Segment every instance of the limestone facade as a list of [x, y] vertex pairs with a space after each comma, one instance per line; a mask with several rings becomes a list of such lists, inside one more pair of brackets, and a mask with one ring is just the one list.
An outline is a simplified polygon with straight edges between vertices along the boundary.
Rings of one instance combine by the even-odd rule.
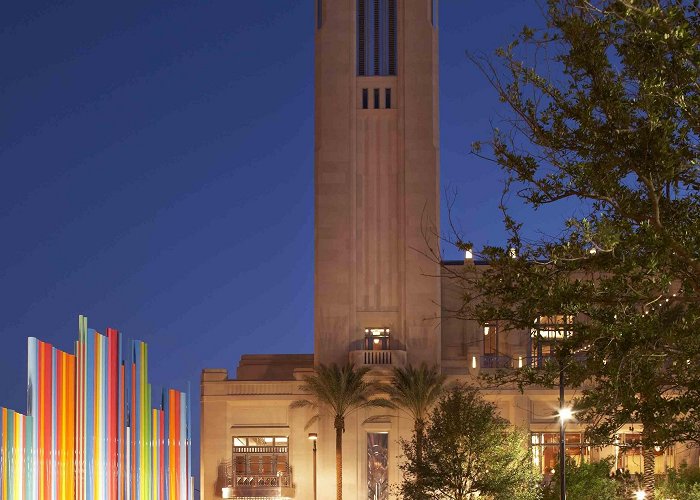
[[[437, 247], [439, 206], [438, 59], [437, 0], [313, 0], [317, 8], [315, 55], [315, 346], [313, 355], [242, 356], [235, 378], [225, 370], [205, 369], [202, 374], [201, 425], [201, 498], [280, 498], [313, 499], [313, 446], [308, 433], [317, 433], [317, 499], [335, 499], [335, 444], [332, 418], [322, 413], [318, 423], [305, 427], [314, 412], [289, 408], [290, 403], [305, 396], [299, 389], [303, 378], [318, 363], [352, 363], [371, 366], [370, 377], [387, 378], [392, 366], [426, 363], [438, 365], [451, 380], [471, 381], [484, 372], [538, 361], [530, 343], [530, 332], [499, 337], [496, 326], [453, 320], [447, 313], [460, 298], [429, 254]], [[387, 435], [388, 483], [398, 483], [398, 438], [409, 437], [413, 422], [396, 411], [377, 423], [364, 423], [369, 416], [386, 414], [385, 409], [353, 413], [347, 421], [343, 444], [344, 499], [371, 500], [367, 440]], [[552, 458], [551, 433], [559, 432], [555, 417], [558, 393], [549, 390], [529, 389], [523, 394], [511, 389], [484, 393], [513, 424], [531, 432], [539, 466], [545, 471]], [[697, 465], [697, 453], [682, 447], [661, 454], [656, 465], [661, 469], [682, 461]], [[570, 423], [572, 453], [592, 459], [616, 454], [616, 449], [592, 450], [574, 443], [581, 427]], [[641, 456], [619, 456], [619, 464], [632, 470], [641, 467]], [[477, 265], [467, 261], [448, 263], [453, 266]]]

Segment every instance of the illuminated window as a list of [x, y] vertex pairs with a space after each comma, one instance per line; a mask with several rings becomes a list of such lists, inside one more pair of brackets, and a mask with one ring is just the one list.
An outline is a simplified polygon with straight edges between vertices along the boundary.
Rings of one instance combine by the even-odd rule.
[[[632, 474], [643, 474], [643, 448], [641, 444], [641, 434], [633, 432], [619, 434], [616, 444], [616, 468], [628, 471]], [[668, 468], [674, 466], [674, 458], [671, 450], [665, 450], [660, 447], [654, 447], [655, 465], [655, 472], [658, 474], [665, 474]]]
[[[559, 444], [559, 432], [554, 433], [531, 433], [531, 447], [533, 463], [539, 470], [542, 474], [551, 475], [558, 468]], [[565, 433], [566, 448], [565, 455], [579, 464], [583, 461], [589, 461], [590, 455], [590, 447], [585, 444], [581, 433]]]
[[572, 316], [558, 315], [540, 316], [535, 322], [535, 324], [531, 331], [531, 365], [535, 367], [541, 367], [552, 358], [555, 352], [556, 343], [561, 340], [571, 336], [571, 327], [573, 320]]
[[396, 0], [357, 0], [357, 50], [358, 76], [396, 76], [396, 42], [397, 4]]
[[367, 474], [368, 500], [388, 500], [389, 496], [388, 471], [388, 433], [384, 432], [367, 434]]
[[365, 350], [390, 350], [390, 328], [365, 328]]
[[483, 338], [483, 354], [481, 357], [481, 368], [486, 369], [508, 369], [514, 367], [514, 359], [509, 355], [505, 355], [501, 354], [499, 345], [500, 341], [500, 327], [496, 321], [487, 323], [482, 326]]
[[498, 355], [498, 343], [499, 331], [498, 324], [494, 322], [486, 323], [483, 327], [484, 355]]
[[248, 485], [252, 483], [273, 486], [288, 486], [291, 482], [289, 470], [288, 445], [288, 438], [284, 436], [235, 436], [233, 440], [232, 454], [233, 472], [233, 485]]
[[633, 474], [643, 472], [643, 452], [641, 444], [641, 434], [637, 433], [627, 433], [622, 435], [618, 442], [618, 467], [624, 470], [628, 470]]

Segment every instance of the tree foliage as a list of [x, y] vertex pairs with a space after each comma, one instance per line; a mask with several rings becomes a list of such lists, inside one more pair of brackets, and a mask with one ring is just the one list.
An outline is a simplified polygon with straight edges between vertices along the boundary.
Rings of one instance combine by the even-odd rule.
[[423, 438], [424, 446], [421, 460], [416, 454], [416, 436], [410, 441], [401, 441], [405, 461], [401, 464], [403, 479], [399, 489], [402, 498], [418, 500], [440, 499], [463, 500], [474, 498], [492, 498], [535, 499], [538, 492], [538, 479], [533, 470], [531, 459], [524, 445], [524, 435], [510, 428], [508, 421], [498, 416], [495, 406], [481, 399], [477, 389], [466, 386], [455, 386], [445, 393], [431, 413]]
[[[502, 205], [509, 240], [501, 247], [487, 247], [476, 253], [491, 263], [487, 270], [445, 271], [465, 292], [464, 306], [455, 312], [459, 317], [488, 321], [499, 320], [506, 328], [529, 331], [537, 316], [563, 314], [575, 318], [572, 335], [557, 346], [556, 355], [563, 361], [568, 386], [581, 387], [578, 417], [589, 423], [588, 439], [610, 443], [621, 426], [629, 422], [643, 422], [642, 443], [647, 449], [700, 438], [700, 194], [700, 94], [700, 12], [697, 1], [671, 0], [549, 0], [545, 14], [545, 26], [539, 30], [527, 27], [509, 46], [498, 51], [495, 58], [470, 56], [499, 94], [507, 113], [506, 127], [494, 130], [492, 141], [474, 146], [474, 153], [495, 161], [506, 174], [505, 194], [515, 194], [536, 210], [546, 205], [575, 206], [568, 218], [562, 218], [559, 236], [526, 239], [522, 224]], [[544, 370], [524, 370], [506, 377], [521, 384], [553, 384], [559, 369], [557, 363]], [[457, 245], [466, 248], [472, 245], [457, 237]], [[653, 483], [653, 470], [644, 479]]]

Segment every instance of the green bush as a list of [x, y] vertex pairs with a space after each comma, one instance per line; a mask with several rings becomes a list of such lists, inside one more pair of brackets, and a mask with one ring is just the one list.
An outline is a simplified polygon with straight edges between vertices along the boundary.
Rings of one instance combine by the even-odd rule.
[[[602, 460], [597, 462], [576, 464], [571, 458], [566, 459], [566, 482], [567, 498], [574, 500], [618, 500], [618, 482], [610, 478], [609, 472], [612, 466], [610, 460]], [[559, 500], [560, 482], [558, 470], [549, 485], [545, 489], [544, 500]]]
[[660, 477], [657, 481], [656, 496], [663, 499], [670, 498], [678, 500], [700, 500], [700, 470], [697, 468], [690, 468], [683, 464], [678, 470], [670, 469], [665, 477]]
[[[623, 474], [618, 474], [611, 478], [609, 472], [612, 467], [612, 459], [578, 465], [568, 457], [566, 463], [566, 475], [567, 497], [572, 500], [628, 500], [640, 486], [642, 478]], [[700, 500], [700, 469], [688, 467], [684, 465], [677, 469], [669, 469], [666, 475], [657, 477], [656, 485], [655, 498], [663, 500], [669, 499], [678, 500]], [[543, 500], [559, 500], [559, 476], [558, 471], [552, 478], [551, 482], [545, 487]]]

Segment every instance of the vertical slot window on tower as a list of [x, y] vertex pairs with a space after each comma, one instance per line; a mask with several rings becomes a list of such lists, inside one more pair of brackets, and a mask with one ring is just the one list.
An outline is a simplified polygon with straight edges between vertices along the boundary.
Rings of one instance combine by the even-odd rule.
[[364, 88], [366, 89], [362, 89], [362, 109], [368, 109], [368, 89]]
[[387, 88], [389, 89], [385, 89], [385, 108], [387, 109], [391, 109], [391, 89]]
[[357, 76], [396, 76], [397, 10], [397, 0], [357, 0]]
[[374, 109], [380, 109], [380, 93], [379, 89], [374, 89], [373, 93], [374, 101]]
[[317, 0], [317, 29], [321, 29], [323, 21], [323, 0]]
[[438, 0], [431, 0], [431, 23], [433, 27], [437, 27], [437, 18]]

